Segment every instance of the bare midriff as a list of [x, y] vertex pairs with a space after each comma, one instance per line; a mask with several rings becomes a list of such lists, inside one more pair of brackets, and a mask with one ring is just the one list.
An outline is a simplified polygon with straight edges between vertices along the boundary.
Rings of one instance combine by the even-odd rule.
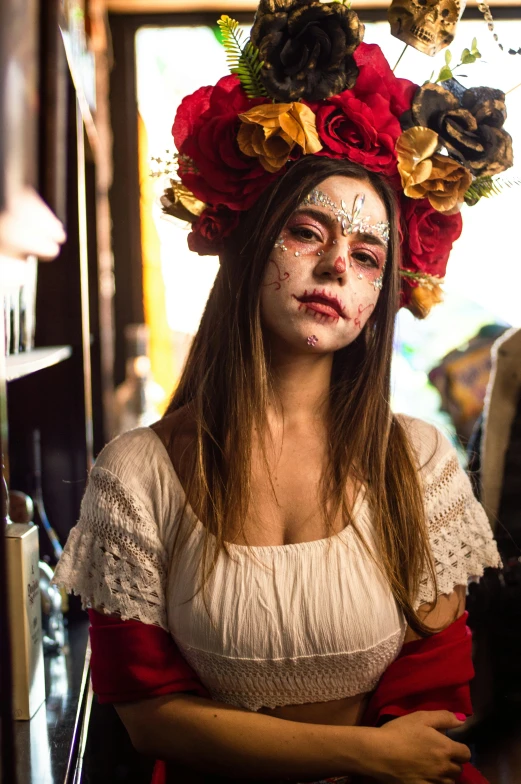
[[[258, 712], [285, 720], [307, 723], [331, 725], [353, 726], [360, 723], [366, 705], [367, 695], [362, 694], [351, 697], [320, 703], [310, 703], [299, 705], [289, 705], [273, 709], [261, 708]], [[226, 776], [200, 774], [176, 765], [175, 771], [177, 775], [186, 774], [186, 778], [193, 784], [233, 784], [237, 781]], [[287, 779], [271, 780], [248, 778], [249, 784], [303, 784], [303, 778], [298, 781]], [[340, 781], [345, 782], [350, 777], [341, 777]], [[312, 784], [309, 780], [305, 784]]]
[[337, 700], [317, 703], [308, 703], [300, 705], [288, 705], [273, 709], [267, 708], [261, 708], [259, 712], [281, 719], [299, 722], [332, 725], [354, 726], [360, 723], [366, 705], [367, 695], [361, 694], [352, 697], [348, 697]]

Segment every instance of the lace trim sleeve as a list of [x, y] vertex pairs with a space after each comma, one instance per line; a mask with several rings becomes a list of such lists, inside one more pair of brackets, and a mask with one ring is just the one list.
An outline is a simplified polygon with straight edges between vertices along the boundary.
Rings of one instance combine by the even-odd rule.
[[95, 466], [92, 470], [82, 504], [79, 522], [71, 531], [62, 555], [55, 571], [53, 582], [64, 586], [67, 591], [81, 596], [83, 609], [89, 606], [103, 609], [109, 614], [119, 614], [123, 620], [133, 619], [159, 626], [168, 631], [165, 602], [165, 585], [167, 569], [166, 553], [159, 536], [158, 527], [130, 490], [113, 474], [105, 468]]
[[[438, 595], [451, 593], [456, 585], [466, 585], [470, 577], [482, 577], [485, 567], [499, 567], [501, 563], [497, 548], [485, 511], [474, 496], [469, 478], [461, 467], [455, 452], [451, 447], [424, 482], [426, 513], [430, 542], [436, 570]], [[417, 605], [434, 600], [434, 587], [427, 573], [421, 578]]]

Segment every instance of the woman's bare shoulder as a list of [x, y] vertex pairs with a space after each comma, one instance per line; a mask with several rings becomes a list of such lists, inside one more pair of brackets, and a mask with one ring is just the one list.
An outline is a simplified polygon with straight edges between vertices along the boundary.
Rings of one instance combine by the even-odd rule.
[[178, 476], [182, 479], [188, 464], [187, 459], [192, 453], [196, 438], [196, 427], [194, 415], [189, 406], [185, 406], [166, 414], [157, 422], [150, 427], [161, 440], [169, 455]]
[[454, 453], [454, 448], [448, 439], [437, 426], [419, 418], [400, 413], [395, 416], [405, 431], [410, 445], [416, 457], [419, 469], [423, 472], [430, 473], [449, 454]]
[[167, 413], [158, 421], [150, 427], [165, 441], [181, 437], [194, 436], [196, 431], [194, 415], [189, 406], [185, 405], [171, 412]]

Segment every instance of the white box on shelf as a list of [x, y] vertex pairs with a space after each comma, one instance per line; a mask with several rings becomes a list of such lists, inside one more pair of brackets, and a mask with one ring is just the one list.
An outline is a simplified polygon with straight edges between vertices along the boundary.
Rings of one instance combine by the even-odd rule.
[[45, 699], [45, 683], [42, 639], [41, 602], [39, 584], [39, 551], [38, 528], [33, 525], [12, 523], [6, 527], [6, 548], [12, 663], [13, 687], [13, 718], [21, 720], [28, 720], [34, 715]]

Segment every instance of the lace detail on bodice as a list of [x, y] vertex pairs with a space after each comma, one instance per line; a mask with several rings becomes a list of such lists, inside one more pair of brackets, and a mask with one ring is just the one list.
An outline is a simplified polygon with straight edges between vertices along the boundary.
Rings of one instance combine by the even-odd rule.
[[168, 629], [164, 598], [167, 567], [166, 557], [158, 535], [158, 527], [134, 496], [115, 475], [103, 468], [95, 466], [91, 472], [88, 485], [82, 504], [79, 523], [71, 530], [64, 552], [56, 568], [53, 582], [64, 585], [67, 591], [82, 596], [82, 606], [102, 609], [109, 614], [119, 614], [123, 620], [134, 619]]
[[[482, 577], [485, 567], [500, 567], [500, 559], [485, 512], [475, 497], [468, 477], [463, 470], [453, 449], [449, 449], [427, 477], [424, 484], [425, 505], [429, 537], [437, 575], [438, 594], [450, 594], [456, 585], [466, 585], [469, 577]], [[426, 573], [421, 581], [416, 606], [434, 600], [434, 588]]]
[[[322, 540], [278, 547], [260, 548], [269, 568], [263, 568], [241, 547], [235, 547], [233, 562], [221, 556], [211, 577], [209, 603], [214, 625], [209, 622], [200, 594], [194, 596], [199, 580], [203, 526], [199, 523], [191, 531], [186, 549], [173, 570], [168, 568], [185, 494], [161, 441], [150, 428], [141, 428], [118, 437], [102, 451], [89, 478], [78, 524], [72, 528], [53, 581], [82, 596], [83, 605], [165, 628], [215, 699], [252, 710], [294, 704], [329, 701], [371, 691], [400, 648], [406, 624], [385, 579], [350, 529], [332, 540], [326, 559]], [[489, 524], [450, 443], [428, 424], [405, 418], [421, 476], [430, 544], [435, 561], [439, 593], [450, 593], [456, 585], [466, 585], [468, 577], [479, 577], [486, 567], [501, 564]], [[357, 524], [372, 548], [374, 535], [369, 504], [362, 503], [356, 514]], [[415, 606], [434, 599], [433, 586], [424, 574]]]
[[352, 652], [269, 660], [233, 658], [178, 644], [188, 662], [198, 673], [215, 700], [256, 711], [262, 707], [275, 708], [298, 702], [298, 704], [331, 701], [373, 691], [381, 675], [394, 659], [403, 641], [404, 629], [398, 631], [372, 648]]

